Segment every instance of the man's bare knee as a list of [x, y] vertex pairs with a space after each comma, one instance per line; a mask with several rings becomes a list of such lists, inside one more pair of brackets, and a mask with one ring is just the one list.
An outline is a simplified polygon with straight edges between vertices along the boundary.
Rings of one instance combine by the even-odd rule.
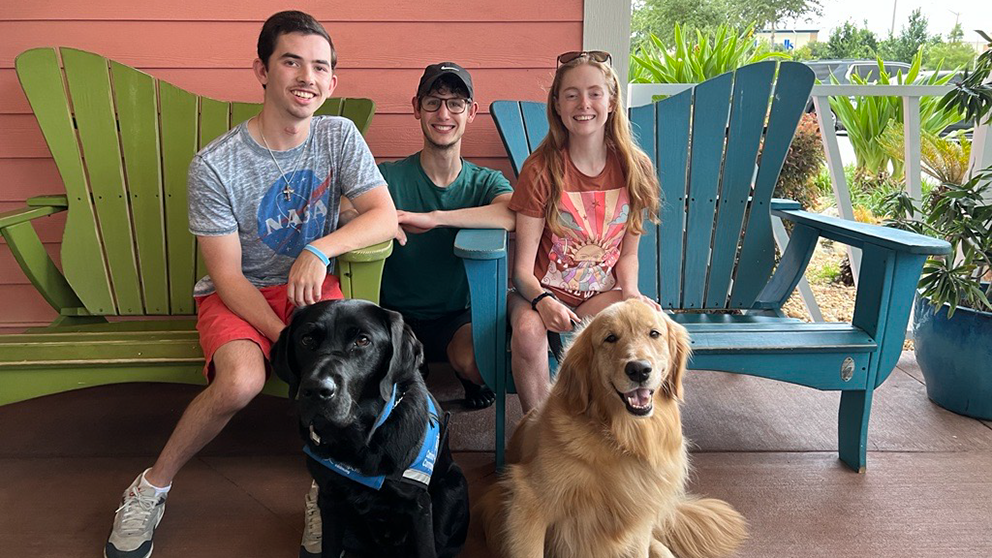
[[215, 376], [210, 388], [220, 407], [229, 412], [235, 412], [243, 408], [261, 392], [266, 380], [265, 363], [261, 350], [253, 341], [239, 340], [225, 344], [215, 353], [214, 360]]
[[230, 412], [235, 412], [240, 410], [249, 404], [261, 391], [264, 385], [264, 371], [260, 379], [245, 377], [240, 377], [221, 382], [215, 381], [211, 388], [221, 407]]

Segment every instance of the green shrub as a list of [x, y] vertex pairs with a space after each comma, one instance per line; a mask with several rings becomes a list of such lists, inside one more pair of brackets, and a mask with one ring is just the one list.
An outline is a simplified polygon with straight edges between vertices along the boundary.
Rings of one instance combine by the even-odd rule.
[[841, 276], [841, 270], [838, 262], [827, 262], [822, 267], [811, 269], [808, 275], [811, 282], [819, 284], [826, 284], [839, 281]]
[[[886, 173], [881, 173], [874, 175], [858, 169], [853, 165], [847, 165], [844, 170], [848, 189], [856, 219], [865, 222], [877, 222], [891, 216], [891, 209], [885, 202], [887, 197], [892, 196], [896, 192], [902, 192], [904, 188], [902, 182], [894, 179]], [[812, 183], [821, 203], [826, 202], [824, 207], [834, 207], [836, 204], [828, 168], [825, 164], [819, 170]], [[932, 182], [924, 180], [922, 184], [922, 192], [925, 199], [935, 187]]]
[[[896, 194], [905, 190], [903, 182], [896, 179], [884, 172], [873, 174], [863, 171], [856, 171], [850, 186], [852, 205], [855, 209], [862, 208], [879, 220], [883, 220], [892, 217], [892, 206], [886, 201]], [[921, 186], [923, 198], [927, 199], [934, 186], [929, 181], [924, 181]]]
[[[830, 201], [834, 199], [832, 183], [828, 166], [825, 164], [818, 169], [818, 173], [813, 180], [813, 185], [819, 197], [829, 197]], [[853, 181], [856, 168], [853, 164], [844, 166], [844, 172], [846, 180], [845, 183], [849, 186]]]
[[849, 185], [853, 207], [866, 209], [872, 215], [878, 218], [888, 217], [886, 206], [886, 199], [896, 192], [903, 191], [903, 184], [885, 172], [871, 173], [863, 169], [859, 169], [855, 173], [852, 181]]
[[775, 190], [775, 197], [790, 199], [798, 202], [806, 209], [813, 207], [819, 195], [818, 189], [812, 181], [824, 164], [824, 153], [818, 125], [816, 118], [813, 114], [807, 113], [802, 116], [786, 158]]
[[962, 67], [971, 70], [974, 66], [977, 55], [976, 51], [972, 45], [968, 43], [957, 41], [940, 43], [929, 46], [927, 50], [924, 67], [930, 69], [942, 66], [947, 67]]

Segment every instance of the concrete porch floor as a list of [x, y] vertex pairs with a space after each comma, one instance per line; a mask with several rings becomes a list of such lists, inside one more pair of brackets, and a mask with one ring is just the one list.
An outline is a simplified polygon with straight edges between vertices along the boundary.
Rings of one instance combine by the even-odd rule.
[[[992, 557], [992, 424], [952, 414], [929, 402], [912, 353], [904, 353], [897, 369], [874, 396], [867, 474], [860, 475], [847, 470], [836, 457], [836, 417], [839, 395], [761, 379], [710, 372], [691, 372], [686, 382], [685, 431], [693, 443], [693, 492], [728, 500], [750, 520], [751, 538], [737, 555], [744, 557]], [[0, 407], [0, 556], [88, 558], [100, 555], [121, 493], [138, 472], [151, 464], [187, 403], [199, 392], [194, 385], [132, 384], [91, 388]], [[179, 474], [168, 502], [168, 511], [156, 535], [154, 557], [296, 557], [302, 528], [304, 494], [309, 482], [288, 401], [263, 395], [235, 418], [225, 431]], [[473, 498], [493, 482], [492, 411], [468, 412], [460, 408], [461, 391], [447, 369], [439, 368], [427, 381], [442, 404], [453, 413], [452, 447], [469, 480]], [[475, 530], [462, 556], [488, 557]]]

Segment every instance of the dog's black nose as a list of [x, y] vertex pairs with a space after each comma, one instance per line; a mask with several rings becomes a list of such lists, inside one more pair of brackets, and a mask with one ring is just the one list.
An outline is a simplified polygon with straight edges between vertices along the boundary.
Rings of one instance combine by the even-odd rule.
[[302, 393], [305, 398], [324, 400], [329, 400], [335, 395], [337, 388], [336, 382], [328, 377], [308, 381], [301, 389]]
[[625, 367], [625, 372], [631, 380], [640, 383], [646, 381], [649, 377], [652, 370], [651, 365], [647, 360], [632, 360], [627, 363]]

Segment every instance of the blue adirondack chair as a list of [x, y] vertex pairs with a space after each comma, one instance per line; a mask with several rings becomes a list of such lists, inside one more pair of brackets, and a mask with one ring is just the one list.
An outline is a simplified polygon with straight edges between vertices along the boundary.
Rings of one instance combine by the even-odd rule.
[[[889, 376], [901, 352], [915, 287], [927, 255], [949, 253], [947, 242], [894, 229], [852, 222], [805, 212], [794, 202], [772, 199], [773, 190], [813, 82], [813, 72], [801, 63], [768, 61], [750, 65], [706, 81], [672, 97], [628, 112], [638, 141], [657, 169], [662, 192], [661, 225], [649, 227], [639, 246], [640, 291], [661, 303], [690, 332], [694, 353], [689, 368], [748, 374], [841, 393], [838, 429], [839, 457], [856, 472], [865, 470], [867, 430], [873, 391]], [[471, 286], [476, 356], [485, 381], [496, 391], [496, 464], [503, 464], [505, 393], [513, 391], [506, 342], [506, 239], [500, 231], [462, 231], [455, 248], [464, 259]], [[806, 323], [784, 316], [781, 308], [801, 278], [820, 236], [863, 249], [864, 256], [852, 323]], [[548, 132], [544, 103], [497, 101], [490, 107], [515, 172]], [[771, 220], [773, 213], [795, 224], [789, 245], [776, 266]]]

